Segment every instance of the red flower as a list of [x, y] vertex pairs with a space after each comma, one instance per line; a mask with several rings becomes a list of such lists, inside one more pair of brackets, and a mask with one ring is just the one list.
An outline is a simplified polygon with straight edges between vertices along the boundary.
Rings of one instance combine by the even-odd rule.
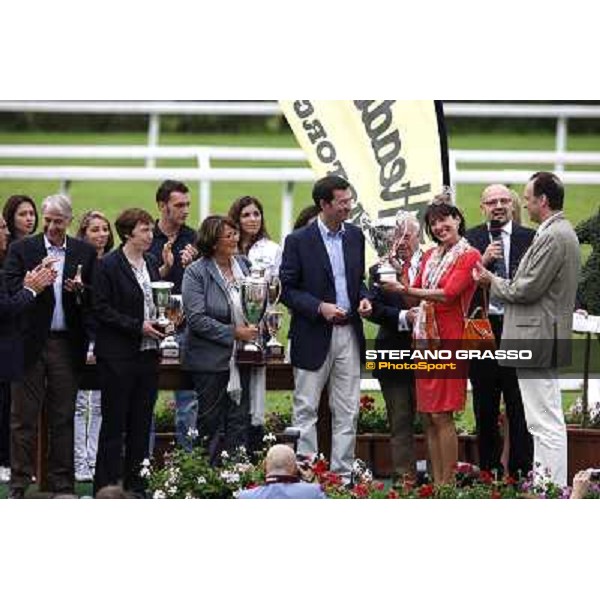
[[489, 485], [489, 484], [493, 483], [494, 480], [492, 474], [488, 471], [481, 471], [479, 477], [480, 481], [485, 484]]
[[249, 482], [245, 488], [246, 489], [250, 489], [258, 487], [258, 484], [255, 482]]
[[418, 494], [420, 499], [421, 498], [429, 498], [433, 496], [434, 490], [434, 486], [431, 484], [427, 484], [420, 487]]
[[509, 475], [510, 476], [506, 476], [504, 481], [506, 485], [514, 485], [517, 483], [516, 479]]
[[374, 489], [381, 491], [383, 490], [385, 486], [384, 483], [376, 481], [373, 484]]
[[368, 497], [368, 493], [369, 493], [368, 487], [363, 484], [357, 484], [353, 489], [354, 494], [358, 498], [364, 498]]
[[399, 494], [394, 489], [390, 489], [387, 495], [387, 498], [390, 499], [397, 499], [399, 498]]
[[313, 472], [318, 476], [327, 472], [328, 466], [327, 461], [323, 460], [325, 459], [319, 459], [312, 467]]
[[364, 395], [360, 397], [360, 410], [366, 411], [370, 411], [374, 409], [375, 402], [374, 398], [368, 395]]
[[500, 493], [497, 489], [493, 489], [490, 497], [492, 499], [499, 499], [501, 498], [501, 494]]

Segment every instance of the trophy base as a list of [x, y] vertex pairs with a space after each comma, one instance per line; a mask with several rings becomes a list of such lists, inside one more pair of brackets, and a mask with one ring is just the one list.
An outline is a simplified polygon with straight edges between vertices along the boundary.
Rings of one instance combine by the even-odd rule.
[[237, 364], [248, 365], [260, 366], [265, 364], [265, 356], [262, 350], [257, 348], [251, 350], [244, 348], [239, 348], [236, 352], [235, 359]]
[[267, 345], [265, 353], [265, 357], [266, 361], [271, 363], [284, 362], [285, 358], [285, 350], [284, 346], [280, 345], [273, 345], [271, 346]]
[[171, 335], [163, 340], [159, 348], [162, 358], [176, 359], [180, 359], [180, 349], [178, 344], [175, 339]]

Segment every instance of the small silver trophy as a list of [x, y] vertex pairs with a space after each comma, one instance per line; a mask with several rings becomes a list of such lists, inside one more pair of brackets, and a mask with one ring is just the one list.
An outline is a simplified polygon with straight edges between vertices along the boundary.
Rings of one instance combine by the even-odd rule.
[[283, 312], [272, 307], [267, 310], [265, 317], [265, 323], [269, 335], [269, 339], [266, 344], [266, 359], [270, 362], [281, 362], [284, 360], [285, 352], [284, 346], [277, 340], [276, 336], [281, 327], [283, 316]]
[[[269, 293], [269, 283], [264, 276], [264, 269], [252, 268], [250, 275], [241, 281], [240, 291], [242, 308], [247, 323], [259, 327], [266, 311]], [[241, 364], [264, 364], [264, 352], [261, 344], [258, 339], [253, 342], [247, 342], [240, 348], [236, 352], [236, 361]]]
[[157, 328], [167, 335], [160, 344], [159, 349], [161, 356], [165, 358], [177, 358], [179, 353], [178, 347], [176, 356], [173, 356], [173, 347], [171, 340], [177, 345], [171, 333], [175, 330], [169, 318], [165, 315], [171, 300], [171, 291], [174, 285], [172, 282], [162, 281], [151, 282], [154, 302], [158, 312], [158, 316], [155, 324]]
[[182, 296], [173, 294], [169, 297], [169, 302], [165, 312], [166, 316], [169, 321], [170, 325], [168, 329], [171, 333], [164, 338], [160, 345], [161, 354], [165, 358], [180, 359], [180, 349], [179, 344], [173, 334], [182, 320], [183, 316], [183, 311]]

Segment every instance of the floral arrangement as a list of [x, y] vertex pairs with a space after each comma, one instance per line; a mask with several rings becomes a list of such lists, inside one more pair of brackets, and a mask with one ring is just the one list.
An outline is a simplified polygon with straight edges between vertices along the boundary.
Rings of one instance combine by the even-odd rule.
[[240, 489], [249, 488], [261, 484], [264, 480], [264, 470], [251, 463], [244, 448], [239, 448], [233, 457], [223, 450], [219, 468], [211, 466], [206, 450], [198, 445], [190, 453], [180, 448], [165, 455], [164, 466], [158, 468], [146, 459], [142, 465], [141, 476], [147, 479], [148, 488], [154, 499], [176, 498], [181, 499], [223, 499], [234, 498]]
[[[578, 397], [565, 414], [565, 419], [568, 424], [581, 424], [583, 420], [583, 405], [582, 398]], [[600, 401], [590, 402], [588, 406], [588, 418], [587, 427], [600, 428]]]
[[175, 428], [175, 400], [173, 397], [167, 398], [163, 396], [159, 396], [154, 409], [154, 416], [155, 432], [172, 432]]

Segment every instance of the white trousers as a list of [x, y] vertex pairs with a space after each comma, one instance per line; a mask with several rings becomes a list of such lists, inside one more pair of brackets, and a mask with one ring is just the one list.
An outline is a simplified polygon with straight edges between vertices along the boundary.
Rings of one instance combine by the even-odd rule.
[[331, 470], [346, 478], [350, 477], [354, 456], [360, 394], [360, 365], [359, 346], [352, 325], [342, 327], [334, 326], [329, 351], [322, 366], [315, 372], [294, 367], [295, 387], [293, 409], [293, 425], [301, 431], [297, 452], [308, 455], [318, 453], [316, 426], [320, 399], [323, 388], [327, 384], [329, 403], [332, 415], [332, 437]]
[[561, 486], [567, 486], [567, 435], [562, 406], [562, 400], [557, 369], [517, 369], [518, 379], [522, 397], [527, 426], [533, 438], [534, 448], [534, 461], [535, 479], [538, 479], [547, 472], [554, 483]]

